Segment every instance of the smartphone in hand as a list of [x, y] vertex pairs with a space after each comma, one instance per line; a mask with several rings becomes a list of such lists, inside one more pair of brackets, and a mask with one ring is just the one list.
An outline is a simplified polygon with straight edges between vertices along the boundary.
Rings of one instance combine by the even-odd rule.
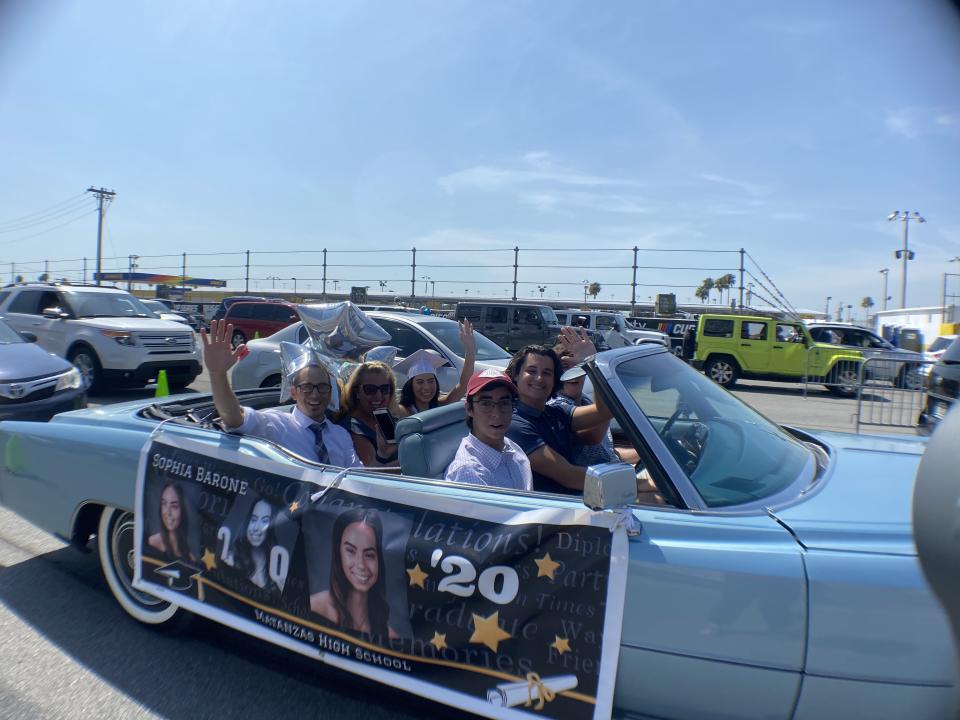
[[374, 416], [381, 432], [388, 443], [393, 444], [397, 443], [396, 436], [396, 423], [394, 419], [387, 408], [378, 408], [374, 410]]

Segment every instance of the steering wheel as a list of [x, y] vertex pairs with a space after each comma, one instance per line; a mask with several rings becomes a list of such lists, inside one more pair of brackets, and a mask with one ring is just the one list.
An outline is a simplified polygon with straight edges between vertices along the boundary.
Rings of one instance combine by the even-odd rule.
[[670, 430], [679, 418], [683, 415], [690, 415], [691, 410], [686, 403], [680, 402], [676, 410], [671, 415], [664, 424], [661, 430], [661, 435], [665, 437], [667, 436]]

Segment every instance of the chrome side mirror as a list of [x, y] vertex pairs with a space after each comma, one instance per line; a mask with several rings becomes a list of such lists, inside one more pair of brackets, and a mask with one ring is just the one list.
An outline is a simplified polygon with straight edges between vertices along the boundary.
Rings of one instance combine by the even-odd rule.
[[633, 467], [626, 463], [605, 463], [587, 467], [584, 483], [583, 498], [584, 504], [592, 510], [607, 510], [625, 507], [636, 502], [637, 492], [637, 480], [636, 473]]

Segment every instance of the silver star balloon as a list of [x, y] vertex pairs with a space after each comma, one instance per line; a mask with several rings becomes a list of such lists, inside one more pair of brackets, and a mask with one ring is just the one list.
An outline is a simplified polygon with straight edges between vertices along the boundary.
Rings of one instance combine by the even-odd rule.
[[297, 305], [296, 309], [308, 331], [312, 346], [322, 354], [333, 358], [359, 360], [363, 353], [390, 340], [390, 335], [352, 302], [340, 302], [327, 304], [307, 305]]
[[392, 367], [396, 356], [400, 349], [394, 346], [379, 346], [369, 350], [364, 354], [363, 361], [365, 362], [380, 361]]
[[281, 403], [290, 397], [290, 389], [296, 378], [298, 372], [304, 368], [311, 366], [319, 366], [328, 372], [331, 387], [331, 396], [327, 407], [334, 412], [338, 412], [340, 403], [338, 382], [339, 374], [339, 363], [322, 355], [313, 347], [289, 342], [281, 342], [280, 346], [282, 369], [282, 382], [280, 394]]

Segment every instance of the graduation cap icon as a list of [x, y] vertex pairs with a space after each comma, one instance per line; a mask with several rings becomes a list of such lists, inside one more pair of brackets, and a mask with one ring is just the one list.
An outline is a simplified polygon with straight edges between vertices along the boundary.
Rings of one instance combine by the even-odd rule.
[[154, 572], [162, 577], [167, 578], [168, 585], [172, 590], [183, 591], [188, 590], [192, 587], [195, 577], [203, 573], [202, 569], [180, 560], [174, 562], [157, 568]]

